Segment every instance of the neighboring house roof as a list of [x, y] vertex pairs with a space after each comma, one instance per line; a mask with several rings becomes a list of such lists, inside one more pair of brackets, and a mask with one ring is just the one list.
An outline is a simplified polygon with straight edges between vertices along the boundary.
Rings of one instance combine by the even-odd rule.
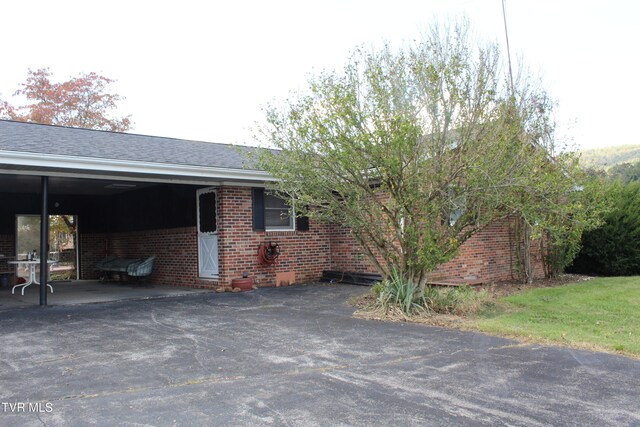
[[269, 176], [252, 165], [248, 155], [257, 152], [260, 148], [132, 134], [0, 120], [0, 168], [7, 169], [11, 167], [48, 170], [55, 169], [68, 169], [119, 173], [193, 176], [202, 178], [247, 179], [265, 179]]

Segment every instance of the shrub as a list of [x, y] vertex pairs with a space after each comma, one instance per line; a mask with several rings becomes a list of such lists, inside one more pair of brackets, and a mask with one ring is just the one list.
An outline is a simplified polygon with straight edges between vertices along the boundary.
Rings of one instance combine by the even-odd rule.
[[625, 185], [618, 183], [612, 184], [609, 189], [613, 199], [613, 209], [605, 216], [603, 225], [597, 229], [584, 233], [582, 240], [582, 248], [569, 270], [570, 272], [611, 276], [640, 274], [640, 182], [632, 182]]
[[486, 290], [477, 291], [468, 286], [463, 286], [454, 288], [440, 289], [433, 287], [427, 287], [425, 290], [425, 297], [427, 306], [433, 311], [438, 313], [462, 315], [475, 312], [488, 300], [489, 296]]
[[387, 311], [400, 310], [404, 315], [409, 316], [426, 312], [432, 312], [461, 315], [476, 312], [488, 299], [487, 290], [477, 291], [468, 286], [464, 286], [445, 289], [441, 289], [434, 287], [426, 287], [423, 293], [418, 285], [408, 280], [394, 269], [389, 278], [373, 286], [371, 291], [376, 298], [376, 305]]
[[378, 298], [385, 288], [385, 286], [383, 282], [378, 282], [372, 286], [371, 291], [376, 298]]

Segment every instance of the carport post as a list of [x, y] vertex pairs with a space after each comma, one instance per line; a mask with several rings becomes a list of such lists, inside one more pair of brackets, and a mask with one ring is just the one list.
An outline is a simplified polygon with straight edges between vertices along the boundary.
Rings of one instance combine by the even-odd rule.
[[41, 215], [40, 258], [40, 306], [47, 306], [47, 290], [48, 268], [47, 262], [49, 253], [48, 248], [49, 227], [48, 220], [48, 176], [41, 176], [41, 204]]

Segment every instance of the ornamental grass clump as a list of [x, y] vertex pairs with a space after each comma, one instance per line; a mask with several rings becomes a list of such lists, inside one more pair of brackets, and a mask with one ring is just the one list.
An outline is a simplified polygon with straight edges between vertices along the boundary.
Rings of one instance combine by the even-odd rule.
[[425, 301], [425, 297], [418, 284], [406, 279], [401, 273], [393, 269], [388, 279], [375, 286], [372, 291], [377, 294], [376, 305], [388, 312], [399, 310], [406, 316], [410, 316], [416, 314], [425, 310], [426, 306]]
[[474, 313], [481, 309], [490, 297], [487, 291], [484, 289], [477, 291], [469, 286], [454, 287], [456, 288], [440, 289], [433, 287], [427, 287], [425, 290], [425, 299], [427, 307], [432, 311], [436, 313], [462, 315]]
[[476, 313], [490, 298], [486, 290], [477, 291], [468, 286], [463, 286], [446, 289], [441, 289], [434, 287], [426, 287], [422, 293], [419, 285], [407, 279], [396, 270], [392, 270], [389, 278], [373, 286], [372, 292], [376, 299], [375, 306], [389, 315], [400, 314], [405, 317], [434, 313], [461, 315]]

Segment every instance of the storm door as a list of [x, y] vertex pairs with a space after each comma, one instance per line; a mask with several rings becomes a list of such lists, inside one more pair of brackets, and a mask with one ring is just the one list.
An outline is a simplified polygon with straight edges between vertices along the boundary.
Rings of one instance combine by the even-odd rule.
[[217, 278], [219, 273], [218, 252], [217, 217], [216, 190], [212, 188], [197, 190], [197, 208], [198, 246], [198, 257], [199, 277], [206, 278]]

